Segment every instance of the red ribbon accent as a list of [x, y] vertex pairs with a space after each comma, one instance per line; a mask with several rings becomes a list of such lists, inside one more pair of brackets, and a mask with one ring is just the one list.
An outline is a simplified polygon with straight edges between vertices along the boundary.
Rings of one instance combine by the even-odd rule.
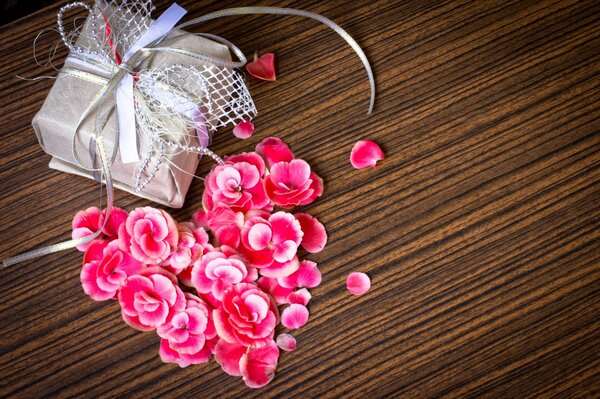
[[118, 52], [114, 43], [111, 38], [112, 29], [111, 28], [109, 21], [107, 17], [103, 12], [102, 14], [105, 24], [105, 34], [110, 47], [111, 47], [114, 57], [118, 66], [122, 63], [122, 60]]

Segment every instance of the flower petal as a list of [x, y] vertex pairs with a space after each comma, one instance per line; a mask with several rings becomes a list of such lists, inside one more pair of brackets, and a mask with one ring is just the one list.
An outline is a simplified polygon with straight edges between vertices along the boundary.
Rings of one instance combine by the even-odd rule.
[[267, 53], [257, 58], [255, 55], [255, 60], [251, 62], [246, 65], [246, 69], [250, 75], [258, 79], [270, 81], [275, 81], [276, 79], [274, 61], [274, 53]]
[[292, 304], [284, 309], [281, 315], [281, 322], [283, 326], [289, 329], [297, 329], [305, 325], [308, 320], [309, 314], [308, 309], [304, 305], [298, 304]]
[[358, 296], [363, 294], [367, 292], [371, 287], [371, 283], [369, 277], [365, 273], [359, 272], [354, 272], [349, 274], [346, 281], [346, 285], [349, 292], [353, 294]]
[[301, 245], [307, 251], [311, 253], [316, 253], [321, 251], [327, 243], [327, 234], [324, 226], [314, 217], [305, 213], [300, 213], [294, 215], [301, 225], [301, 229], [304, 234], [302, 238]]
[[291, 293], [287, 296], [287, 303], [292, 304], [297, 303], [295, 304], [300, 304], [306, 306], [312, 297], [310, 293], [306, 288], [302, 288], [302, 289], [295, 291]]
[[276, 137], [268, 137], [256, 146], [256, 152], [262, 156], [266, 161], [269, 167], [274, 164], [281, 161], [288, 162], [294, 159], [294, 155], [292, 151], [288, 145], [280, 139]]
[[281, 333], [276, 339], [276, 343], [279, 348], [285, 351], [294, 351], [296, 348], [296, 340], [292, 335], [285, 333]]
[[246, 139], [252, 136], [254, 132], [254, 125], [252, 122], [248, 121], [242, 121], [233, 128], [233, 134], [238, 138], [242, 139]]
[[242, 376], [239, 365], [240, 360], [247, 350], [248, 349], [244, 346], [236, 344], [231, 344], [221, 339], [217, 344], [214, 351], [215, 359], [226, 373], [233, 376]]
[[364, 140], [366, 141], [358, 141], [352, 149], [350, 157], [350, 161], [353, 167], [357, 169], [361, 169], [369, 167], [374, 167], [377, 162], [384, 159], [384, 154], [380, 147], [376, 143], [372, 141]]
[[259, 388], [265, 386], [273, 379], [277, 364], [279, 354], [279, 350], [275, 343], [272, 341], [264, 346], [255, 349], [251, 349], [248, 353], [244, 354], [240, 360], [240, 369], [244, 381], [249, 388]]

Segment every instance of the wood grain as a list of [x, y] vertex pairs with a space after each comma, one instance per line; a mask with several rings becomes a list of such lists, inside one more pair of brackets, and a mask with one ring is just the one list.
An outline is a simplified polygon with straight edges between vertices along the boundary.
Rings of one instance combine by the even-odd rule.
[[[0, 270], [0, 396], [20, 398], [52, 397], [355, 398], [487, 397], [492, 398], [600, 398], [600, 15], [598, 1], [265, 1], [261, 5], [289, 6], [317, 12], [339, 23], [362, 45], [374, 66], [378, 97], [374, 113], [367, 118], [368, 84], [358, 59], [336, 34], [316, 22], [293, 17], [248, 16], [210, 22], [193, 30], [215, 33], [235, 42], [246, 53], [273, 51], [277, 57], [278, 80], [273, 83], [251, 81], [251, 91], [261, 115], [256, 118], [257, 134], [247, 141], [236, 140], [227, 129], [216, 135], [213, 151], [224, 154], [248, 150], [266, 136], [281, 136], [326, 179], [326, 195], [307, 209], [325, 223], [331, 238], [325, 251], [312, 257], [323, 270], [323, 284], [314, 290], [309, 324], [297, 332], [298, 350], [282, 355], [275, 380], [266, 388], [250, 391], [241, 380], [225, 375], [215, 363], [183, 369], [161, 363], [157, 353], [158, 336], [133, 330], [122, 323], [117, 303], [95, 303], [86, 297], [79, 284], [80, 254], [72, 250]], [[53, 84], [51, 80], [21, 81], [14, 76], [54, 75], [52, 68], [32, 63], [31, 44], [39, 31], [53, 26], [58, 4], [1, 28], [0, 41], [0, 255], [4, 257], [68, 238], [73, 212], [98, 203], [98, 187], [93, 181], [48, 170], [49, 157], [38, 146], [30, 122]], [[373, 170], [354, 171], [347, 160], [353, 143], [365, 137], [379, 142], [386, 152], [386, 160]], [[366, 296], [353, 297], [345, 290], [344, 279], [351, 270], [369, 273], [374, 287]], [[191, 17], [227, 7], [254, 4], [249, 2], [181, 0]], [[181, 221], [200, 206], [201, 182], [196, 182], [184, 208], [173, 213]], [[149, 203], [118, 191], [117, 204], [128, 209]], [[59, 38], [49, 33], [38, 41], [38, 54], [48, 54]], [[60, 66], [67, 52], [59, 46], [55, 63]], [[211, 165], [203, 161], [198, 173], [204, 174]], [[158, 9], [163, 11], [169, 3], [161, 0]]]

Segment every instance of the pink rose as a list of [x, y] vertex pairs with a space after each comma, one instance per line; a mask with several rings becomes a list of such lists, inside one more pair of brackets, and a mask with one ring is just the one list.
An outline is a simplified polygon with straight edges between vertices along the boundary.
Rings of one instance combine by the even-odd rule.
[[[162, 360], [166, 362], [173, 362], [185, 367], [190, 364], [198, 364], [208, 361], [212, 353], [208, 341], [216, 336], [216, 331], [211, 319], [209, 319], [210, 314], [208, 306], [199, 298], [190, 294], [185, 294], [186, 300], [185, 308], [173, 314], [167, 322], [157, 328], [157, 333], [162, 339], [160, 353]], [[177, 352], [174, 357], [172, 352]]]
[[218, 203], [222, 203], [229, 206], [232, 210], [244, 212], [251, 209], [261, 209], [269, 205], [270, 201], [266, 194], [261, 173], [258, 167], [253, 163], [244, 161], [235, 163], [227, 162], [224, 164], [216, 165], [207, 176], [205, 180], [205, 189], [203, 195], [203, 205], [206, 210], [210, 210]]
[[154, 274], [149, 276], [144, 276], [138, 275], [129, 277], [119, 292], [118, 297], [121, 307], [123, 319], [131, 326], [142, 331], [148, 331], [156, 328], [166, 322], [170, 315], [185, 309], [186, 301], [183, 293], [179, 287], [175, 285], [169, 278], [161, 274]]
[[259, 347], [265, 345], [273, 339], [274, 331], [277, 321], [277, 307], [270, 297], [255, 285], [248, 283], [240, 283], [231, 287], [224, 293], [221, 307], [213, 310], [213, 318], [218, 335], [229, 343], [242, 345], [250, 347]]
[[146, 264], [156, 264], [160, 263], [169, 257], [173, 249], [177, 246], [179, 239], [177, 225], [170, 215], [166, 212], [159, 209], [148, 207], [137, 208], [130, 213], [126, 221], [119, 230], [119, 238], [121, 242], [121, 247], [126, 250], [129, 249], [134, 258]]
[[129, 254], [120, 250], [117, 240], [107, 244], [102, 242], [94, 242], [88, 248], [84, 256], [84, 262], [80, 276], [82, 285], [86, 294], [96, 301], [101, 301], [114, 298], [121, 286], [126, 280], [130, 276], [137, 274], [146, 266], [136, 260]]
[[262, 217], [252, 217], [245, 222], [241, 232], [241, 241], [246, 250], [245, 254], [251, 264], [259, 268], [271, 266], [274, 262], [283, 263], [291, 261], [295, 256], [303, 235], [300, 224], [293, 215], [285, 212], [276, 212], [266, 219]]
[[244, 263], [236, 256], [228, 256], [223, 253], [215, 250], [204, 255], [194, 265], [191, 276], [192, 283], [199, 293], [205, 294], [210, 292], [218, 300], [222, 300], [224, 292], [232, 286], [245, 280], [248, 275], [248, 271]]
[[[74, 217], [72, 224], [72, 238], [75, 239], [88, 236], [96, 232], [102, 228], [102, 234], [97, 238], [116, 238], [120, 225], [124, 223], [129, 213], [119, 208], [113, 208], [105, 225], [104, 222], [106, 211], [101, 211], [96, 207], [91, 207], [83, 211], [79, 211]], [[85, 244], [77, 246], [77, 250], [84, 251], [91, 245], [91, 241]]]
[[207, 245], [209, 239], [208, 235], [204, 229], [200, 227], [196, 227], [193, 223], [188, 222], [186, 223], [178, 223], [178, 243], [169, 257], [165, 262], [165, 267], [169, 270], [176, 274], [180, 273], [194, 261], [202, 256]]
[[290, 208], [300, 205], [306, 205], [311, 203], [323, 193], [323, 183], [321, 178], [311, 171], [309, 164], [303, 160], [299, 159], [295, 159], [288, 162], [284, 161], [278, 162], [273, 165], [270, 170], [270, 174], [265, 177], [265, 188], [268, 196], [275, 204], [285, 208]]

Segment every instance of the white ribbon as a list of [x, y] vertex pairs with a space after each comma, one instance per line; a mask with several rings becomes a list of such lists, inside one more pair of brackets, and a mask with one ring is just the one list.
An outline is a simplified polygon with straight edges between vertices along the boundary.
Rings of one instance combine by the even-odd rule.
[[[139, 161], [139, 155], [137, 145], [137, 139], [134, 98], [134, 78], [131, 73], [127, 73], [120, 82], [116, 90], [115, 97], [119, 134], [119, 149], [122, 161], [125, 164]], [[172, 30], [178, 22], [187, 12], [185, 9], [174, 3], [154, 22], [130, 48], [122, 59], [124, 65], [129, 59], [141, 49], [153, 42], [163, 37]]]

